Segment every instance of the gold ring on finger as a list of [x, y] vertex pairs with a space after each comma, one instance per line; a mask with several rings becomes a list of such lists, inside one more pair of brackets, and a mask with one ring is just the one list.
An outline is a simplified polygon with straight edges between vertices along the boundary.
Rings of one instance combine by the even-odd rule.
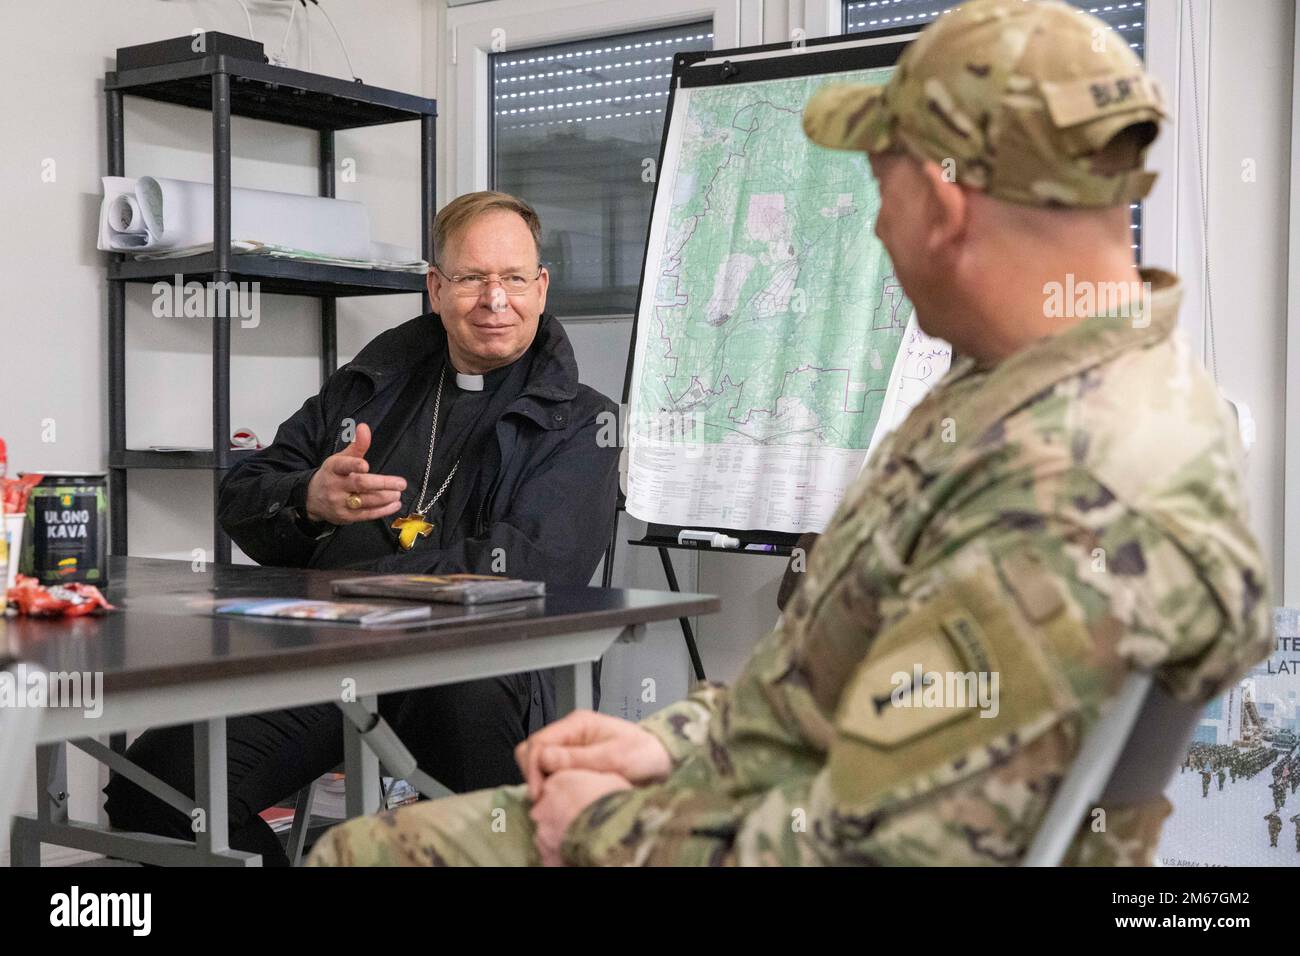
[[362, 506], [362, 500], [359, 494], [353, 493], [346, 498], [346, 503], [349, 509], [354, 510], [359, 510]]

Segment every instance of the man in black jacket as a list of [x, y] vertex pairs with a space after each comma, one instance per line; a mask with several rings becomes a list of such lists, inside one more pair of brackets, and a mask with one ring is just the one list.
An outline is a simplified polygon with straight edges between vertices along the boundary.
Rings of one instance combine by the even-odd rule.
[[[249, 556], [264, 565], [408, 572], [482, 572], [560, 584], [587, 584], [609, 537], [617, 490], [616, 406], [578, 380], [573, 353], [561, 323], [544, 311], [549, 274], [539, 263], [540, 224], [531, 206], [504, 193], [482, 192], [459, 197], [441, 210], [432, 230], [439, 261], [431, 268], [427, 287], [436, 310], [379, 335], [280, 428], [272, 445], [233, 467], [220, 488], [219, 513], [223, 527]], [[379, 708], [424, 769], [456, 792], [520, 781], [512, 749], [554, 715], [554, 684], [550, 673], [533, 673], [383, 696]], [[268, 864], [287, 862], [277, 838], [257, 814], [336, 766], [342, 758], [342, 716], [332, 703], [231, 719], [228, 723], [230, 846], [262, 854]], [[112, 826], [191, 839], [190, 820], [128, 780], [113, 774], [106, 807]], [[127, 757], [178, 789], [193, 794], [193, 742], [189, 727], [149, 730], [129, 749]]]

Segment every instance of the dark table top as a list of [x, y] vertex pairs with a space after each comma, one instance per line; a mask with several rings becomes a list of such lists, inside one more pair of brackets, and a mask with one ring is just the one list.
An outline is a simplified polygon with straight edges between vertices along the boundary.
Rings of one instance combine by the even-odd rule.
[[[100, 616], [52, 620], [11, 617], [0, 619], [0, 651], [52, 671], [103, 671], [105, 690], [126, 690], [424, 653], [438, 649], [464, 648], [645, 623], [719, 611], [720, 603], [716, 596], [643, 590], [553, 586], [544, 598], [530, 599], [521, 615], [486, 620], [398, 629], [378, 629], [328, 623], [215, 618], [204, 607], [215, 599], [250, 597], [332, 599], [331, 580], [359, 576], [357, 571], [326, 571], [209, 564], [197, 572], [189, 562], [114, 556], [109, 561], [109, 583], [102, 591], [119, 610]], [[446, 614], [459, 615], [465, 609], [449, 605]]]

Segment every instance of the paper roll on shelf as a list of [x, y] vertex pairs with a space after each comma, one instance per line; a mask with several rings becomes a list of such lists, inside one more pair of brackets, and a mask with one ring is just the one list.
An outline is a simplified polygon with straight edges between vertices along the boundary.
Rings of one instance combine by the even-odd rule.
[[[137, 254], [157, 253], [212, 244], [214, 217], [212, 184], [146, 176], [137, 178], [104, 177], [98, 248], [103, 251]], [[231, 240], [303, 250], [325, 256], [366, 260], [371, 254], [371, 234], [368, 210], [359, 202], [247, 188], [231, 188]]]
[[108, 217], [111, 229], [118, 234], [133, 236], [144, 235], [147, 231], [138, 203], [133, 195], [124, 194], [118, 196], [109, 204]]

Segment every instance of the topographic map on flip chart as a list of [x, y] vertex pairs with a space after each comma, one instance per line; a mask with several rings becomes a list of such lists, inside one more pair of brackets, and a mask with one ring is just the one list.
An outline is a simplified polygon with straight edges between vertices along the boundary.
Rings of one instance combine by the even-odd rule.
[[630, 392], [628, 510], [636, 518], [664, 524], [798, 532], [822, 530], [874, 444], [898, 423], [950, 366], [950, 347], [921, 333], [874, 230], [880, 198], [864, 154], [823, 149], [807, 141], [801, 126], [802, 107], [817, 88], [829, 82], [884, 82], [891, 68], [677, 90], [665, 145], [639, 312]]

